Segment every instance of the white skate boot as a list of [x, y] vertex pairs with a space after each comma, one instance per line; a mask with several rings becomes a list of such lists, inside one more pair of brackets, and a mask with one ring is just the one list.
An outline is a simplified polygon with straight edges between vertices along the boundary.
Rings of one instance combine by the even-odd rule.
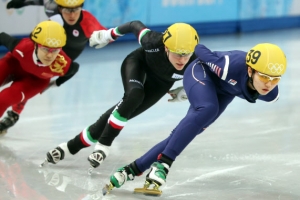
[[91, 166], [88, 171], [88, 173], [90, 176], [94, 168], [97, 168], [104, 160], [109, 154], [109, 146], [103, 145], [98, 142], [97, 142], [95, 146], [94, 151], [93, 153], [89, 155], [88, 160], [90, 162], [90, 166]]
[[46, 156], [47, 156], [44, 162], [40, 165], [41, 167], [48, 163], [56, 164], [61, 160], [62, 160], [67, 156], [71, 155], [71, 154], [67, 146], [67, 143], [63, 143], [56, 147], [56, 148], [49, 151]]
[[[166, 179], [169, 169], [170, 168], [168, 164], [165, 163], [155, 162], [151, 165], [151, 169], [149, 173], [147, 174], [145, 183], [143, 188], [135, 188], [134, 191], [136, 193], [141, 193], [147, 195], [159, 196], [163, 193], [162, 192], [160, 189], [159, 191], [159, 187], [166, 183]], [[153, 186], [153, 188], [149, 188], [152, 184]]]

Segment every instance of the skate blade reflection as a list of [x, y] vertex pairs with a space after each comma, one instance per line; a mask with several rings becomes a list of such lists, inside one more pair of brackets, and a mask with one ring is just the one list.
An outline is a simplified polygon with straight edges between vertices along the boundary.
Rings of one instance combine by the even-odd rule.
[[91, 166], [88, 170], [87, 174], [88, 172], [88, 175], [92, 175], [94, 169], [95, 168]]
[[140, 188], [135, 188], [134, 191], [135, 194], [141, 194], [153, 196], [161, 196], [162, 193], [163, 192], [157, 189]]

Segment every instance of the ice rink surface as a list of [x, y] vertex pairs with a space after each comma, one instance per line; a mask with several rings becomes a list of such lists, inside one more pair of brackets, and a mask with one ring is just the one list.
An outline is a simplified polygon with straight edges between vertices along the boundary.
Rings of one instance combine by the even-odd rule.
[[[86, 157], [93, 151], [93, 147], [87, 148], [72, 157], [67, 157], [56, 165], [49, 165], [42, 168], [38, 167], [45, 158], [47, 151], [72, 138], [87, 126], [95, 122], [101, 114], [120, 100], [123, 95], [123, 90], [120, 74], [120, 67], [125, 56], [138, 47], [138, 42], [124, 42], [112, 44], [102, 49], [96, 50], [87, 48], [77, 61], [82, 65], [76, 76], [60, 87], [49, 90], [44, 94], [35, 97], [29, 101], [17, 124], [4, 135], [0, 136], [0, 200], [47, 200], [83, 200], [96, 199], [133, 200], [137, 199], [186, 200], [291, 200], [300, 199], [300, 113], [299, 99], [300, 89], [300, 29], [289, 29], [237, 35], [200, 36], [200, 41], [212, 50], [242, 50], [247, 51], [257, 43], [268, 42], [277, 44], [285, 51], [288, 62], [288, 68], [280, 83], [280, 100], [273, 104], [259, 102], [252, 104], [240, 99], [236, 98], [218, 120], [192, 142], [174, 162], [167, 178], [167, 184], [162, 187], [163, 193], [161, 197], [152, 197], [133, 194], [133, 189], [143, 185], [147, 171], [132, 182], [128, 182], [119, 189], [114, 189], [108, 196], [102, 197], [102, 187], [109, 182], [109, 177], [120, 167], [133, 161], [162, 139], [166, 138], [185, 114], [189, 105], [188, 102], [176, 103], [167, 103], [169, 96], [165, 95], [158, 103], [139, 116], [129, 121], [119, 136], [113, 143], [110, 154], [100, 167], [90, 176], [87, 172], [89, 165]], [[174, 86], [179, 86], [182, 82], [177, 82]]]

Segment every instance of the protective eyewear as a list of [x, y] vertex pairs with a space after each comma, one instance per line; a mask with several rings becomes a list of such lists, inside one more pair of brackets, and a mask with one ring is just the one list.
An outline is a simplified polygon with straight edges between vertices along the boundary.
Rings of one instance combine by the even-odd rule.
[[194, 53], [178, 53], [169, 49], [168, 48], [169, 52], [171, 52], [175, 57], [179, 58], [184, 57], [189, 57]]
[[39, 49], [43, 52], [46, 53], [59, 53], [60, 52], [62, 48], [51, 48], [38, 44]]
[[70, 14], [73, 12], [73, 13], [77, 13], [81, 11], [82, 9], [82, 7], [69, 8], [63, 7], [62, 10], [63, 13]]
[[281, 80], [281, 76], [277, 76], [273, 77], [259, 72], [257, 71], [258, 76], [261, 81], [265, 83], [268, 83], [270, 80], [271, 84], [276, 84]]

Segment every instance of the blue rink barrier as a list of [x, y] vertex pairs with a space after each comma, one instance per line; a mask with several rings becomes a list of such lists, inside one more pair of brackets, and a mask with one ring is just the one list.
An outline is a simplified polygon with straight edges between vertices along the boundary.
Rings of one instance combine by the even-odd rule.
[[239, 23], [239, 32], [249, 32], [258, 31], [269, 30], [284, 29], [291, 28], [300, 27], [300, 16], [295, 16], [297, 17], [288, 16], [290, 17], [270, 18], [264, 18], [258, 19], [252, 20], [254, 19], [248, 20], [241, 20]]

